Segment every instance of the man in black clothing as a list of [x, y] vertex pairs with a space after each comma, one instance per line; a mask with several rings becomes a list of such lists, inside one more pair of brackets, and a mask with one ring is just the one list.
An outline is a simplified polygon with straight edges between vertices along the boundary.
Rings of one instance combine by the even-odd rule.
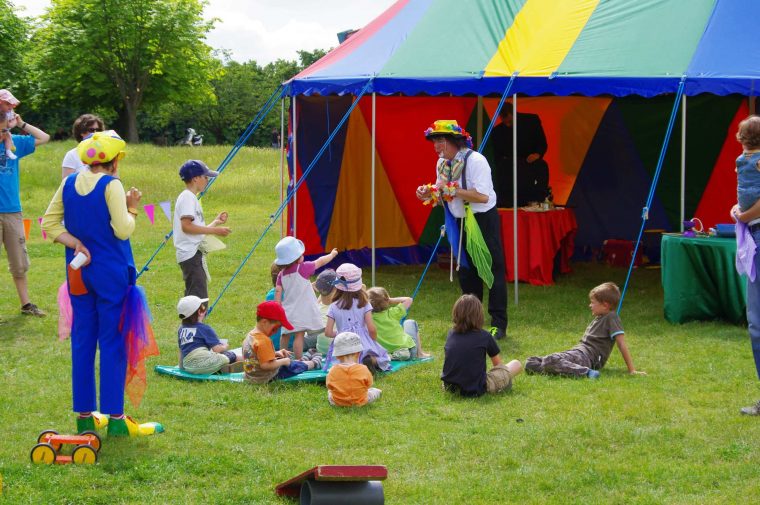
[[[548, 196], [548, 166], [543, 157], [547, 149], [546, 137], [538, 114], [518, 113], [517, 118], [517, 206], [523, 206], [531, 202], [542, 202]], [[513, 160], [513, 117], [511, 104], [506, 103], [500, 112], [501, 123], [494, 128], [492, 133], [495, 159], [492, 175], [497, 198], [497, 207], [513, 207]]]

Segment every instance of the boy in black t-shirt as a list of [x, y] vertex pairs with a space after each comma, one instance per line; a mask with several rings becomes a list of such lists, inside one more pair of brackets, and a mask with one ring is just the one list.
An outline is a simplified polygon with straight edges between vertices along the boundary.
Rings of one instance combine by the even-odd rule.
[[[456, 301], [452, 310], [452, 317], [455, 327], [449, 332], [445, 345], [445, 357], [441, 378], [445, 390], [459, 393], [463, 396], [480, 396], [486, 393], [496, 393], [511, 389], [513, 377], [522, 372], [522, 364], [517, 360], [513, 360], [504, 366], [502, 362], [498, 345], [489, 332], [482, 329], [484, 323], [483, 306], [478, 298], [466, 293]], [[490, 356], [493, 367], [486, 373], [486, 355]]]
[[573, 348], [567, 351], [551, 354], [543, 357], [533, 356], [526, 360], [525, 369], [529, 372], [584, 377], [595, 379], [600, 376], [600, 372], [610, 355], [616, 343], [630, 374], [646, 375], [645, 372], [636, 370], [625, 341], [622, 324], [616, 310], [621, 295], [618, 286], [611, 282], [606, 282], [592, 289], [589, 294], [589, 306], [594, 318], [587, 328], [581, 341]]

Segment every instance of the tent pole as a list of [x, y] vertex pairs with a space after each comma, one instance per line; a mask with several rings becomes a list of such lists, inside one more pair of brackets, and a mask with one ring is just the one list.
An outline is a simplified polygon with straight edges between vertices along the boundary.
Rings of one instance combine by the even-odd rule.
[[483, 117], [483, 99], [482, 95], [477, 97], [476, 128], [476, 143], [478, 147], [478, 150], [480, 150], [482, 146], [483, 131], [482, 127]]
[[376, 154], [376, 92], [372, 92], [372, 99], [371, 142], [371, 232], [371, 255], [372, 273], [371, 278], [373, 287], [376, 285], [376, 211], [375, 207], [376, 189], [376, 183], [375, 179], [376, 175], [376, 161], [375, 163]]
[[[279, 147], [280, 155], [280, 205], [284, 200], [284, 181], [285, 151], [283, 148], [283, 139], [286, 139], [285, 134], [285, 99], [284, 96], [281, 100], [281, 114], [280, 137]], [[280, 238], [284, 237], [285, 225], [284, 216], [281, 214], [280, 221]]]
[[681, 158], [680, 205], [680, 228], [681, 234], [684, 230], [683, 225], [685, 218], [685, 204], [686, 166], [686, 127], [687, 113], [686, 109], [687, 105], [687, 98], [685, 94], [682, 96], [681, 125], [682, 129], [681, 134]]
[[621, 312], [639, 248], [640, 242], [649, 217], [649, 213], [655, 194], [657, 185], [662, 169], [677, 116], [678, 109], [681, 104], [681, 100], [684, 92], [687, 76], [684, 74], [681, 79], [673, 105], [659, 157], [645, 205], [642, 211], [642, 220], [629, 266], [625, 282], [622, 289], [620, 298], [617, 309], [618, 314]]
[[514, 295], [515, 305], [519, 305], [518, 272], [518, 217], [517, 194], [517, 130], [518, 126], [517, 121], [517, 93], [513, 94], [512, 112], [513, 118], [513, 151], [512, 155], [513, 159], [513, 213], [513, 228], [514, 276]]
[[293, 95], [293, 124], [292, 128], [293, 134], [293, 170], [292, 179], [294, 191], [292, 198], [293, 204], [292, 227], [292, 234], [295, 238], [297, 235], [297, 194], [296, 189], [298, 180], [297, 173], [297, 167], [298, 161], [297, 152], [297, 108], [296, 95]]

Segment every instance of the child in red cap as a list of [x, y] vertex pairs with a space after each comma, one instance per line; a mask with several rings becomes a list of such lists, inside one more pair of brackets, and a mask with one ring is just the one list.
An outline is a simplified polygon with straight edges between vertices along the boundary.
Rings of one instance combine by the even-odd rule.
[[299, 360], [291, 359], [291, 354], [286, 348], [275, 352], [271, 337], [281, 326], [287, 330], [293, 330], [293, 326], [289, 322], [281, 305], [273, 300], [261, 303], [257, 307], [257, 320], [256, 327], [248, 333], [242, 344], [244, 376], [247, 381], [258, 384], [263, 384], [275, 380], [288, 378], [307, 371], [321, 368], [321, 356], [316, 356], [309, 360]]

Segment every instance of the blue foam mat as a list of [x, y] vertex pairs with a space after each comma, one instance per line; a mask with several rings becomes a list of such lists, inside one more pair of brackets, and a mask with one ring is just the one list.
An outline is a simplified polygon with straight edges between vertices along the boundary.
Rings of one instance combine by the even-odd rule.
[[[220, 381], [237, 383], [241, 383], [245, 382], [242, 372], [238, 373], [224, 374], [192, 374], [185, 371], [176, 366], [169, 366], [157, 365], [154, 369], [158, 374], [170, 376], [183, 380], [194, 381]], [[285, 383], [294, 382], [317, 383], [325, 383], [327, 372], [323, 370], [312, 370], [289, 378], [276, 381]], [[384, 373], [392, 373], [406, 367], [432, 361], [432, 357], [406, 361], [391, 361], [391, 370]]]

